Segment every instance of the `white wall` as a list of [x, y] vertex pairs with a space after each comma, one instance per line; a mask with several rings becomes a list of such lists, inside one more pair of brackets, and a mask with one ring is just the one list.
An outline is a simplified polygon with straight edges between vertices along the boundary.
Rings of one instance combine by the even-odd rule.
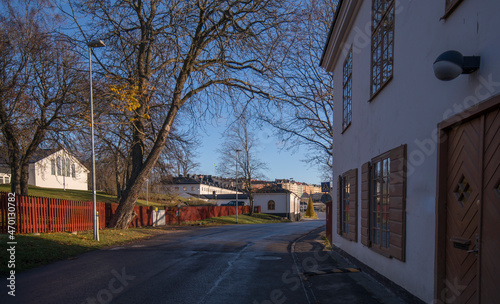
[[[353, 44], [353, 84], [352, 125], [341, 135], [342, 111], [335, 111], [333, 119], [336, 127], [334, 136], [335, 146], [333, 175], [335, 179], [342, 173], [358, 167], [358, 185], [361, 185], [361, 165], [376, 156], [402, 144], [408, 144], [408, 165], [406, 215], [406, 262], [387, 258], [365, 247], [359, 242], [350, 242], [336, 234], [336, 208], [333, 208], [333, 243], [422, 299], [427, 302], [433, 300], [434, 277], [435, 201], [436, 193], [437, 151], [435, 133], [437, 124], [446, 118], [461, 112], [466, 108], [500, 93], [500, 41], [498, 31], [500, 27], [500, 1], [489, 0], [475, 1], [465, 0], [446, 21], [440, 20], [444, 12], [445, 1], [428, 0], [416, 1], [402, 0], [397, 2], [395, 24], [394, 71], [392, 80], [370, 103], [370, 33], [365, 30], [371, 19], [371, 1], [364, 1], [346, 42], [347, 49]], [[444, 82], [435, 78], [432, 67], [435, 59], [446, 50], [457, 50], [466, 55], [481, 55], [481, 69], [470, 75], [462, 75], [452, 81]], [[345, 55], [341, 54], [334, 69], [334, 80], [337, 88], [342, 88], [342, 71]], [[335, 90], [335, 108], [342, 109], [342, 89]], [[361, 225], [361, 208], [358, 208], [358, 237]], [[337, 189], [335, 181], [332, 192], [335, 198]], [[361, 186], [357, 197], [361, 197]]]
[[[88, 190], [88, 178], [87, 176], [89, 171], [79, 163], [77, 159], [61, 150], [29, 166], [29, 184], [40, 187], [49, 188], [84, 190]], [[57, 174], [57, 162], [56, 165], [56, 175], [51, 175], [51, 160], [54, 159], [55, 161], [58, 156], [65, 159], [69, 158], [71, 164], [75, 164], [75, 177], [69, 176], [62, 176]]]
[[[287, 213], [296, 214], [300, 213], [300, 200], [296, 194], [292, 193], [254, 193], [254, 206], [261, 206], [261, 213]], [[271, 199], [275, 201], [275, 210], [268, 210], [268, 203]]]
[[196, 194], [205, 195], [203, 194], [211, 195], [214, 191], [218, 194], [235, 194], [236, 191], [228, 189], [217, 187], [211, 185], [199, 184], [176, 184], [169, 187], [179, 195], [186, 194]]

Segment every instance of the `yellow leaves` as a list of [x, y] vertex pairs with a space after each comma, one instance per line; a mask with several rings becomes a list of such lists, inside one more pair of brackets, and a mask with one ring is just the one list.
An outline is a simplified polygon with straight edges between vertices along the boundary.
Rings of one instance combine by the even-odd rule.
[[123, 84], [110, 84], [109, 89], [113, 94], [115, 101], [117, 102], [114, 106], [124, 112], [127, 111], [133, 111], [139, 108], [141, 105], [138, 98], [139, 94], [139, 90], [137, 85]]
[[[150, 115], [148, 114], [150, 93], [151, 95], [155, 88], [144, 81], [139, 84], [138, 79], [130, 79], [107, 76], [112, 81], [107, 86], [113, 98], [111, 105], [113, 107], [124, 113], [131, 112], [137, 112], [134, 114], [139, 114], [136, 110], [142, 107], [146, 107], [143, 111], [139, 111], [144, 119], [151, 119]], [[130, 123], [138, 118], [137, 117], [133, 118], [129, 118]]]

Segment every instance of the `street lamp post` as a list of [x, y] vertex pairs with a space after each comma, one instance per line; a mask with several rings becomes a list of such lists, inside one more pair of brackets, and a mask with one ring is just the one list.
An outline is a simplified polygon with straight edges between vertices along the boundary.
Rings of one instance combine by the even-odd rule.
[[238, 171], [239, 153], [243, 150], [238, 149], [234, 150], [236, 151], [236, 205], [236, 224], [238, 224], [238, 213], [239, 209], [238, 196]]
[[92, 181], [93, 203], [93, 222], [94, 240], [99, 241], [99, 228], [98, 215], [96, 205], [96, 196], [95, 173], [95, 159], [94, 136], [94, 125], [93, 102], [92, 74], [92, 54], [92, 48], [101, 47], [105, 46], [104, 42], [100, 40], [93, 40], [87, 43], [89, 55], [89, 69], [90, 91], [90, 97], [91, 135], [92, 157]]

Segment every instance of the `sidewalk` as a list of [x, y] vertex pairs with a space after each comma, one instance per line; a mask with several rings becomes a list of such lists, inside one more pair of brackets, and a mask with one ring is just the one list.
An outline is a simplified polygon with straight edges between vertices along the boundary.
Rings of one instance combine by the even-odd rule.
[[354, 303], [393, 304], [406, 303], [370, 276], [361, 271], [338, 254], [333, 251], [323, 251], [323, 240], [321, 236], [324, 235], [324, 227], [298, 239], [291, 247], [299, 273], [303, 273], [302, 277], [305, 289], [310, 303]]

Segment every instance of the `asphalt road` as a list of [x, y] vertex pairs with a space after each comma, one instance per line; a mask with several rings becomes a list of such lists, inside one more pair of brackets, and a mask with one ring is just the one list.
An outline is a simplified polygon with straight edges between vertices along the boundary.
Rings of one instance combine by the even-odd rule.
[[174, 304], [191, 303], [205, 304], [214, 303], [221, 304], [232, 303], [271, 304], [356, 303], [402, 303], [391, 294], [377, 292], [384, 289], [361, 273], [316, 275], [313, 271], [338, 267], [349, 267], [338, 257], [334, 257], [331, 252], [322, 251], [320, 232], [324, 231], [325, 219], [292, 223], [206, 227], [190, 227], [137, 243], [86, 253], [75, 259], [58, 262], [19, 274], [16, 279], [16, 298], [7, 296], [5, 287], [0, 297], [0, 303], [77, 303], [115, 303]]
[[199, 227], [167, 234], [139, 243], [86, 253], [73, 260], [66, 260], [28, 271], [17, 276], [15, 301], [4, 293], [0, 296], [0, 303], [176, 303], [250, 303], [254, 304], [283, 303], [309, 303], [288, 249], [290, 242], [307, 232], [324, 225], [324, 220], [293, 223], [223, 226], [207, 228]]

